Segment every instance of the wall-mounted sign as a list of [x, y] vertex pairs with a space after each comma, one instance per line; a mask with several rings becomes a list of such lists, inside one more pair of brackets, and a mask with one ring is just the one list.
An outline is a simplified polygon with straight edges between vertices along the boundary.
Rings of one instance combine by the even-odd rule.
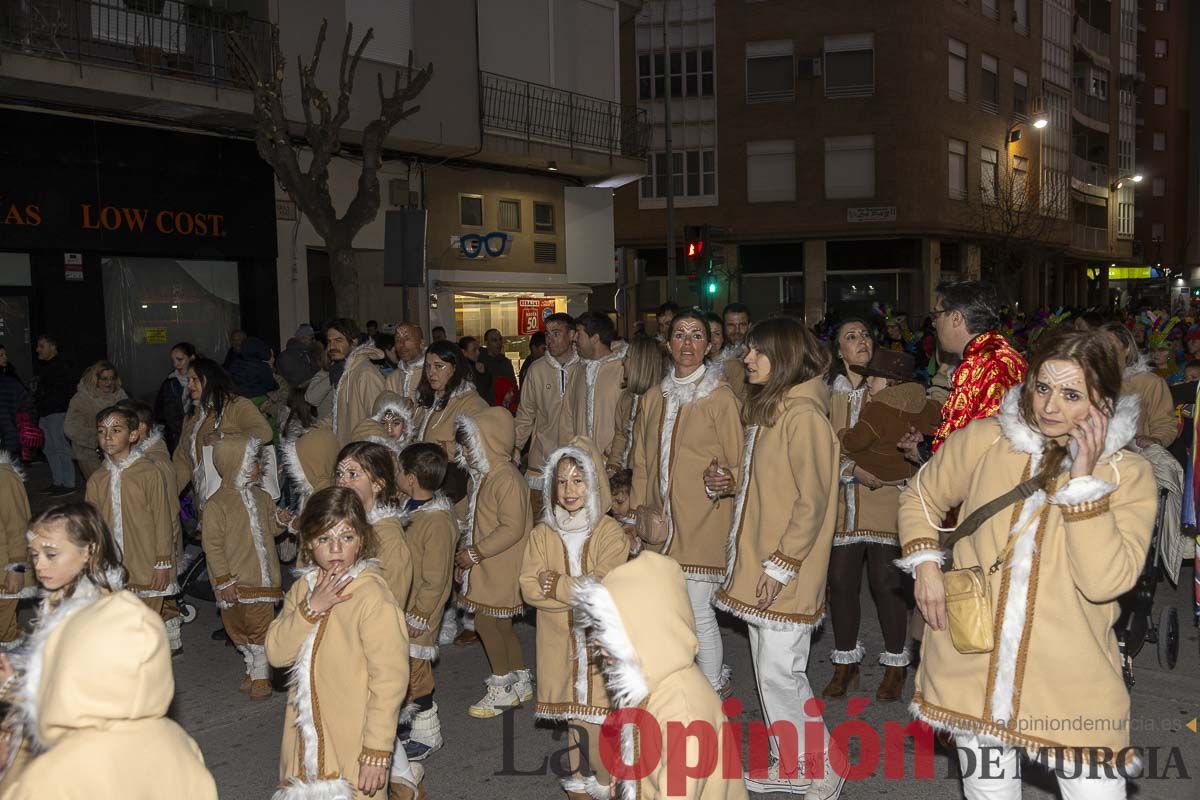
[[167, 329], [164, 327], [154, 327], [152, 328], [146, 328], [144, 332], [144, 342], [147, 344], [167, 344]]
[[510, 247], [511, 241], [511, 236], [504, 232], [495, 231], [484, 234], [464, 234], [451, 237], [451, 246], [459, 248], [463, 256], [472, 259], [489, 257], [494, 258], [506, 255]]
[[555, 302], [553, 298], [517, 298], [518, 329], [517, 336], [524, 336], [545, 330], [545, 320], [555, 312]]
[[64, 253], [64, 276], [66, 281], [80, 282], [84, 281], [83, 262], [83, 257], [81, 253]]
[[294, 200], [283, 198], [276, 198], [275, 203], [276, 215], [276, 219], [282, 221], [296, 221], [298, 218], [297, 206]]
[[895, 222], [897, 218], [897, 207], [857, 207], [847, 208], [847, 223], [882, 222]]

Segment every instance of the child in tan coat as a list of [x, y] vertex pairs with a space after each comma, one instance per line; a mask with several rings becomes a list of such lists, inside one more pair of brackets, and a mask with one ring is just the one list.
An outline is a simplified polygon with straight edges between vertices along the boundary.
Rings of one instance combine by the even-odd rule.
[[468, 709], [471, 716], [483, 719], [492, 717], [533, 698], [532, 676], [525, 666], [521, 645], [513, 629], [513, 618], [525, 612], [518, 583], [525, 546], [532, 522], [527, 483], [509, 456], [513, 449], [514, 429], [511, 415], [503, 407], [492, 407], [476, 416], [460, 416], [456, 423], [457, 464], [470, 475], [467, 518], [464, 523], [462, 542], [455, 559], [460, 588], [455, 601], [460, 608], [475, 615], [475, 625], [493, 674], [487, 679], [487, 694]]
[[272, 666], [290, 668], [291, 681], [281, 749], [279, 800], [344, 797], [360, 800], [387, 790], [389, 798], [414, 798], [424, 770], [405, 763], [401, 775], [393, 763], [396, 725], [408, 684], [408, 661], [395, 655], [407, 651], [408, 641], [402, 612], [375, 559], [379, 546], [356, 492], [344, 487], [331, 487], [313, 495], [297, 523], [301, 539], [301, 560], [306, 566], [285, 598], [283, 610], [271, 625], [267, 636], [267, 655]]
[[30, 516], [30, 506], [23, 482], [24, 474], [7, 451], [0, 447], [0, 544], [3, 567], [4, 582], [0, 589], [0, 650], [8, 651], [20, 642], [20, 634], [17, 622], [17, 611], [19, 600], [37, 594], [27, 560], [26, 532]]
[[438, 491], [445, 476], [447, 459], [441, 447], [432, 443], [423, 442], [410, 445], [401, 453], [399, 489], [409, 497], [404, 506], [406, 516], [405, 535], [414, 568], [413, 582], [405, 615], [409, 634], [410, 686], [405, 713], [412, 721], [405, 747], [409, 760], [422, 760], [443, 745], [436, 705], [433, 699], [434, 685], [432, 665], [438, 654], [438, 638], [442, 611], [450, 596], [453, 573], [453, 561], [459, 535], [458, 523], [451, 501]]
[[[606, 514], [611, 506], [608, 483], [603, 471], [603, 457], [587, 437], [576, 437], [569, 445], [553, 452], [545, 465], [543, 491], [544, 518], [529, 535], [519, 582], [524, 600], [538, 609], [537, 640], [538, 685], [535, 716], [539, 719], [570, 722], [572, 776], [562, 781], [569, 800], [579, 800], [608, 793], [607, 776], [598, 757], [600, 729], [610, 707], [600, 668], [588, 648], [582, 631], [575, 629], [571, 600], [580, 581], [586, 577], [603, 578], [610, 570], [628, 560], [628, 541], [620, 524]], [[586, 730], [588, 754], [582, 753], [577, 731]]]
[[203, 546], [223, 625], [231, 641], [245, 659], [245, 676], [239, 689], [253, 700], [268, 699], [272, 693], [265, 647], [267, 631], [273, 618], [276, 603], [282, 599], [280, 565], [274, 545], [274, 535], [280, 528], [271, 497], [256, 484], [261, 476], [260, 444], [259, 440], [230, 435], [215, 445], [213, 461], [223, 483], [205, 505], [202, 520]]
[[[169, 487], [162, 473], [139, 447], [139, 421], [135, 413], [116, 407], [109, 407], [97, 416], [98, 443], [105, 456], [105, 465], [88, 480], [85, 500], [97, 507], [112, 531], [128, 576], [127, 587], [164, 619], [168, 634], [173, 638], [179, 636], [178, 609], [165, 601], [178, 593]], [[180, 652], [181, 644], [172, 651]]]

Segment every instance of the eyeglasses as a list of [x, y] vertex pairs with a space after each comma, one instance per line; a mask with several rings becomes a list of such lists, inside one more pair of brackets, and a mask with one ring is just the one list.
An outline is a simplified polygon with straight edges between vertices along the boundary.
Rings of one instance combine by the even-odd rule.
[[935, 319], [939, 316], [943, 314], [949, 313], [953, 310], [949, 309], [934, 309], [930, 311], [930, 315], [931, 319]]

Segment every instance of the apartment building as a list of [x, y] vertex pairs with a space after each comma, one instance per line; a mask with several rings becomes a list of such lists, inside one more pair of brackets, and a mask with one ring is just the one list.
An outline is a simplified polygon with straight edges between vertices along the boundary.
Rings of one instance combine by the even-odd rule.
[[1194, 103], [1191, 93], [1200, 89], [1192, 77], [1200, 59], [1195, 28], [1199, 23], [1190, 3], [1182, 0], [1150, 0], [1141, 3], [1139, 22], [1142, 27], [1138, 51], [1137, 145], [1139, 166], [1145, 177], [1137, 187], [1137, 213], [1135, 223], [1135, 251], [1141, 264], [1138, 274], [1147, 276], [1128, 288], [1147, 300], [1170, 301], [1178, 307], [1189, 293], [1195, 267], [1200, 265], [1197, 255], [1196, 184], [1192, 171], [1196, 160], [1196, 133], [1190, 123], [1190, 111]]
[[[653, 131], [645, 179], [617, 191], [617, 243], [623, 247], [632, 306], [645, 313], [667, 297], [665, 194], [673, 186], [677, 243], [686, 224], [723, 227], [714, 307], [738, 297], [760, 315], [781, 307], [815, 322], [829, 306], [861, 315], [882, 304], [923, 316], [940, 279], [984, 275], [1000, 280], [1012, 300], [1028, 306], [1103, 298], [1108, 275], [1094, 272], [1096, 265], [1128, 261], [1133, 237], [1133, 189], [1115, 189], [1120, 174], [1133, 172], [1133, 101], [1117, 93], [1121, 75], [1134, 75], [1135, 53], [1124, 48], [1131, 34], [1092, 36], [1083, 20], [1104, 17], [1104, 30], [1118, 30], [1122, 3], [1051, 0], [926, 0], [835, 4], [803, 0], [651, 0], [622, 32], [623, 91], [647, 110]], [[673, 157], [666, 156], [665, 95], [670, 88]], [[681, 303], [700, 300], [685, 279], [678, 287]], [[676, 259], [681, 275], [692, 269], [682, 253]]]
[[[333, 317], [333, 286], [323, 240], [256, 153], [248, 76], [230, 49], [229, 36], [238, 35], [261, 73], [270, 69], [270, 44], [277, 40], [286, 62], [284, 92], [295, 141], [304, 133], [296, 57], [310, 58], [322, 19], [329, 27], [317, 80], [336, 101], [340, 47], [352, 23], [356, 42], [370, 27], [374, 34], [360, 64], [340, 153], [331, 163], [329, 183], [335, 209], [344, 210], [358, 187], [360, 130], [378, 113], [378, 79], [389, 87], [412, 53], [416, 64], [434, 63], [434, 78], [417, 102], [421, 110], [398, 125], [384, 144], [380, 214], [354, 240], [360, 275], [359, 315], [385, 323], [407, 318], [444, 326], [451, 336], [495, 326], [516, 335], [521, 298], [575, 311], [586, 307], [593, 285], [613, 282], [612, 188], [639, 176], [645, 154], [644, 112], [622, 101], [617, 36], [641, 4], [627, 0], [406, 0], [386, 4], [356, 0], [0, 0], [0, 338], [25, 375], [32, 357], [30, 339], [45, 329], [64, 338], [63, 349], [81, 364], [108, 354], [135, 381], [134, 394], [146, 394], [168, 370], [168, 348], [187, 339], [209, 353], [223, 354], [228, 330], [240, 327], [279, 346], [300, 323]], [[387, 252], [389, 219], [422, 234], [404, 287], [397, 284], [396, 251]], [[526, 336], [509, 342], [520, 353]]]

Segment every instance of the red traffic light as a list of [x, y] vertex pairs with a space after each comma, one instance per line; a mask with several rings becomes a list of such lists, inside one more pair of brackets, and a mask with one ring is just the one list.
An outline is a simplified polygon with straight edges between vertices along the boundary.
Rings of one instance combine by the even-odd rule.
[[697, 258], [701, 256], [704, 248], [704, 242], [702, 241], [689, 241], [687, 244], [687, 258]]

